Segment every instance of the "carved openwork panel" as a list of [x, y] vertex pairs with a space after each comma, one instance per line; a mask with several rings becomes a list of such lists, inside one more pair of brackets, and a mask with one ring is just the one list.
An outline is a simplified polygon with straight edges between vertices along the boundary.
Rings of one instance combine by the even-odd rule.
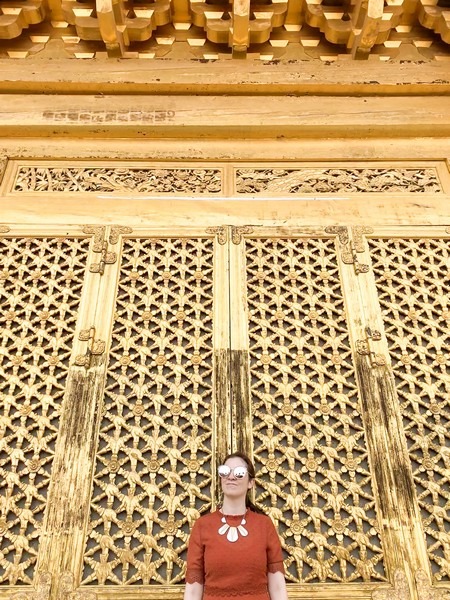
[[444, 238], [404, 239], [368, 239], [383, 318], [396, 384], [417, 494], [434, 578], [439, 581], [450, 581], [450, 411], [449, 332], [450, 310], [450, 240]]
[[211, 507], [211, 459], [214, 441], [212, 429], [213, 307], [213, 239], [124, 239], [103, 410], [97, 452], [83, 582], [103, 584], [166, 584], [183, 582], [184, 554], [190, 526], [200, 514]]
[[32, 583], [50, 480], [56, 440], [58, 434], [61, 402], [64, 392], [86, 266], [89, 239], [45, 238], [0, 238], [0, 448], [0, 583]]
[[256, 168], [236, 169], [236, 193], [283, 193], [294, 194], [298, 193], [387, 192], [432, 193], [443, 192], [435, 169], [431, 168], [414, 169], [410, 168], [317, 168], [295, 169], [269, 168], [264, 169]]
[[383, 558], [375, 511], [375, 502], [351, 349], [338, 261], [334, 239], [246, 239], [247, 298], [249, 313], [249, 340], [253, 443], [258, 480], [256, 502], [265, 506], [278, 525], [287, 555], [286, 563], [289, 580], [297, 582], [353, 582], [385, 580]]
[[17, 192], [101, 192], [105, 193], [120, 192], [148, 193], [183, 194], [216, 194], [222, 192], [222, 178], [220, 169], [165, 168], [145, 167], [138, 168], [122, 167], [67, 167], [63, 168], [47, 167], [21, 166], [18, 171], [12, 191]]
[[[373, 166], [368, 162], [350, 168], [342, 164], [334, 167], [332, 162], [312, 168], [298, 163], [287, 167], [281, 163], [265, 168], [248, 164], [243, 168], [236, 163], [228, 162], [218, 162], [193, 168], [189, 165], [172, 165], [166, 162], [148, 164], [136, 162], [130, 165], [109, 161], [107, 166], [88, 166], [82, 162], [52, 166], [43, 161], [25, 164], [17, 161], [8, 180], [8, 194], [89, 193], [113, 194], [118, 193], [155, 195], [197, 195], [208, 196], [223, 195], [236, 196], [261, 194], [270, 195], [374, 193], [435, 194], [444, 194], [445, 170], [440, 162], [405, 165]], [[163, 118], [170, 121], [171, 111], [93, 111], [87, 112], [66, 110], [62, 111], [47, 111], [45, 117], [56, 122], [88, 124], [112, 121], [161, 122]]]

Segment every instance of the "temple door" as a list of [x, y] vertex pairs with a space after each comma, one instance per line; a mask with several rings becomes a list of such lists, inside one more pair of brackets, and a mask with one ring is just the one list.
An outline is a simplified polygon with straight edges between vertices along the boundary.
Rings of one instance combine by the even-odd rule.
[[296, 228], [238, 226], [173, 228], [79, 226], [30, 228], [11, 225], [2, 228], [0, 282], [2, 348], [0, 357], [2, 506], [0, 515], [2, 596], [24, 600], [71, 599], [181, 598], [189, 529], [198, 516], [218, 505], [217, 460], [231, 449], [243, 449], [252, 455], [257, 469], [256, 501], [276, 522], [282, 539], [291, 598], [437, 598], [442, 591], [430, 584], [449, 577], [448, 491], [449, 401], [448, 346], [450, 233], [443, 228]]

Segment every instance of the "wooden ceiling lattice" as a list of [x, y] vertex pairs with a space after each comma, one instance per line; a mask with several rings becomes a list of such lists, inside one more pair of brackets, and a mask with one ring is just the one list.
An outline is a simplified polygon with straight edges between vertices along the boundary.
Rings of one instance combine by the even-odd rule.
[[114, 57], [125, 58], [187, 58], [210, 59], [251, 57], [270, 61], [278, 58], [304, 60], [310, 59], [335, 60], [345, 58], [361, 59], [371, 56], [384, 60], [405, 59], [405, 47], [408, 59], [425, 60], [448, 60], [450, 56], [450, 11], [445, 0], [255, 0], [73, 0], [4, 0], [0, 7], [0, 58], [27, 58], [47, 52], [74, 58]]

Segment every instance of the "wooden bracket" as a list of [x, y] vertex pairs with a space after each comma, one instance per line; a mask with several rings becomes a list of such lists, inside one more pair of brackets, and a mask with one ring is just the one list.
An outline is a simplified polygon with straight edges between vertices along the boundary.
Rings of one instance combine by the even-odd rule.
[[236, 245], [240, 244], [242, 240], [243, 235], [245, 234], [249, 234], [253, 232], [253, 228], [250, 226], [247, 225], [243, 226], [232, 226], [231, 229], [231, 235], [232, 243]]
[[228, 239], [228, 227], [226, 226], [218, 226], [216, 227], [209, 227], [205, 229], [206, 233], [213, 234], [217, 236], [217, 240], [220, 245], [224, 245], [227, 243]]
[[369, 272], [369, 266], [358, 261], [358, 254], [364, 252], [363, 234], [372, 233], [373, 229], [369, 227], [363, 227], [355, 226], [350, 229], [344, 226], [330, 226], [325, 228], [325, 232], [337, 235], [340, 244], [341, 252], [341, 259], [344, 264], [352, 264], [357, 275]]
[[97, 263], [92, 263], [89, 268], [91, 273], [97, 273], [103, 276], [106, 265], [114, 264], [117, 260], [117, 253], [109, 251], [109, 244], [115, 245], [118, 242], [120, 234], [131, 233], [132, 229], [128, 227], [116, 226], [112, 226], [108, 241], [106, 238], [106, 227], [98, 226], [86, 226], [82, 229], [84, 233], [93, 234], [94, 236], [93, 253], [100, 253], [100, 261]]

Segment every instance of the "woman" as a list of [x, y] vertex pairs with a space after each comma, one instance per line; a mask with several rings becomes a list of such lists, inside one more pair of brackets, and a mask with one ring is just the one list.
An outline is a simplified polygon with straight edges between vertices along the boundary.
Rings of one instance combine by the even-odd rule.
[[194, 525], [189, 542], [184, 600], [274, 600], [287, 600], [281, 545], [275, 528], [269, 517], [257, 511], [248, 498], [248, 494], [255, 482], [255, 471], [252, 462], [246, 455], [237, 452], [227, 456], [223, 464], [218, 468], [223, 494], [223, 504], [217, 511], [201, 516]]

